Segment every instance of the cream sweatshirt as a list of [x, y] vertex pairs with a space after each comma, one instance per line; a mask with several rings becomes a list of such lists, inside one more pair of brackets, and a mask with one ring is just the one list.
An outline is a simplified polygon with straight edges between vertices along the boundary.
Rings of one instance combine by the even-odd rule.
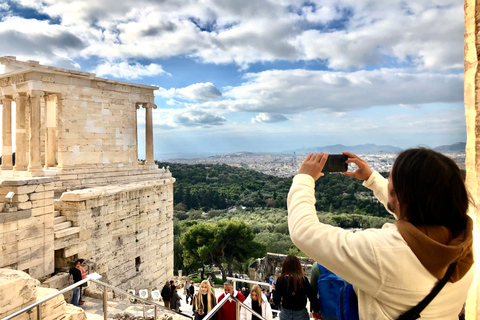
[[[366, 320], [379, 319], [395, 319], [401, 314], [414, 306], [426, 296], [439, 280], [425, 268], [403, 238], [395, 224], [387, 223], [380, 229], [370, 229], [354, 232], [320, 223], [315, 210], [314, 181], [310, 175], [300, 174], [295, 176], [287, 199], [289, 232], [293, 243], [304, 253], [353, 285], [358, 297], [360, 319]], [[467, 273], [455, 283], [448, 282], [442, 290], [421, 314], [421, 319], [458, 319], [458, 315], [467, 297], [467, 293], [474, 276], [474, 267], [470, 267]], [[387, 202], [387, 180], [375, 171], [364, 185], [374, 191], [376, 197], [386, 206]]]

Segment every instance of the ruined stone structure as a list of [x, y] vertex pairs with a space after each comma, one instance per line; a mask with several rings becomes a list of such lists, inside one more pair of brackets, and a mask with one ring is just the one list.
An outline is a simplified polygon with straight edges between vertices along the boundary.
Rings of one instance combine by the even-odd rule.
[[[91, 259], [105, 282], [126, 289], [158, 289], [173, 274], [173, 184], [175, 180], [167, 169], [158, 169], [153, 160], [153, 131], [152, 116], [155, 87], [99, 78], [90, 73], [44, 66], [34, 61], [20, 62], [13, 57], [1, 57], [0, 61], [6, 68], [4, 74], [0, 74], [0, 103], [2, 107], [2, 155], [0, 185], [0, 267], [25, 271], [35, 278], [46, 276], [77, 258]], [[146, 162], [138, 163], [137, 116], [138, 112], [145, 112], [146, 126]], [[15, 164], [12, 158], [12, 137], [15, 133]], [[15, 104], [16, 121], [12, 124], [12, 108]]]
[[[264, 258], [258, 259], [249, 266], [249, 276], [250, 280], [260, 281], [264, 281], [268, 277], [273, 276], [274, 279], [277, 279], [281, 272], [281, 266], [287, 255], [278, 254], [272, 253], [268, 253]], [[312, 266], [315, 262], [314, 260], [306, 257], [298, 257], [302, 266], [305, 276], [310, 277]]]

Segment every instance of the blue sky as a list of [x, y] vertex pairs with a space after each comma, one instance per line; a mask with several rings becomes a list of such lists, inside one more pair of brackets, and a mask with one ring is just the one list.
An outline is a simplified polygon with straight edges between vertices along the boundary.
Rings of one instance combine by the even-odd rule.
[[37, 60], [42, 64], [97, 73], [101, 77], [158, 86], [155, 102], [158, 107], [154, 112], [155, 155], [157, 159], [176, 153], [215, 153], [239, 151], [272, 152], [335, 144], [351, 145], [368, 143], [387, 144], [402, 147], [421, 145], [433, 147], [467, 140], [463, 101], [463, 2], [448, 0], [427, 1], [373, 0], [369, 1], [349, 0], [162, 0], [69, 0], [0, 0], [0, 56], [12, 55], [21, 60]]

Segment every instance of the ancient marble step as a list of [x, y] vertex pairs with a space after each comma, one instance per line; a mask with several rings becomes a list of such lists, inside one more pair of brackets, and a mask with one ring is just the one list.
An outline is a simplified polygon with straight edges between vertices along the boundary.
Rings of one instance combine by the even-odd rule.
[[56, 217], [60, 216], [60, 211], [54, 211], [54, 217]]
[[54, 230], [55, 232], [61, 230], [68, 228], [72, 226], [72, 222], [70, 221], [64, 221], [66, 222], [62, 222], [54, 225]]
[[54, 218], [54, 224], [58, 224], [66, 221], [68, 219], [64, 216], [58, 216]]
[[71, 227], [57, 231], [54, 232], [54, 238], [57, 239], [71, 235], [80, 232], [80, 227]]

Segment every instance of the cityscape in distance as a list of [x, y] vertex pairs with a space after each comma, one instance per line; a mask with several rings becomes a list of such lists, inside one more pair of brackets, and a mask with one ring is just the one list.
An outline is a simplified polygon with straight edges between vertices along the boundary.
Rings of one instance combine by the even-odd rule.
[[[220, 153], [215, 155], [203, 154], [182, 154], [183, 157], [162, 159], [162, 161], [167, 161], [172, 163], [193, 164], [224, 164], [232, 166], [255, 170], [263, 173], [280, 177], [287, 177], [294, 176], [305, 157], [312, 152], [327, 152], [330, 154], [339, 154], [343, 151], [348, 151], [356, 154], [365, 159], [372, 169], [381, 172], [386, 172], [390, 171], [397, 154], [404, 149], [393, 146], [385, 145], [380, 146], [373, 144], [365, 144], [352, 146], [338, 145], [297, 149], [276, 153], [242, 152]], [[433, 149], [446, 155], [453, 159], [463, 171], [465, 168], [465, 142], [459, 142], [451, 145], [444, 145], [433, 148]], [[349, 171], [352, 171], [357, 167], [354, 165], [349, 165]]]

